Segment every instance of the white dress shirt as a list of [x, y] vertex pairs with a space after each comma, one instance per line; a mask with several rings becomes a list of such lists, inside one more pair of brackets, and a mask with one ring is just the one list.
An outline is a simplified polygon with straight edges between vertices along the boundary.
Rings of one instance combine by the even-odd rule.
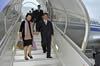
[[38, 9], [38, 12], [40, 12], [40, 9]]
[[45, 24], [46, 26], [47, 24], [47, 20], [44, 20]]

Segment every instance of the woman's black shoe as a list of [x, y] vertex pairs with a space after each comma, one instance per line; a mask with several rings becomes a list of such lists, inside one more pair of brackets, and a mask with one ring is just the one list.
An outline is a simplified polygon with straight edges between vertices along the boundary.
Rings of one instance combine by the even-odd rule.
[[31, 56], [29, 56], [29, 54], [27, 55], [31, 58], [29, 59], [33, 59], [33, 57]]
[[27, 58], [25, 58], [25, 60], [30, 60]]

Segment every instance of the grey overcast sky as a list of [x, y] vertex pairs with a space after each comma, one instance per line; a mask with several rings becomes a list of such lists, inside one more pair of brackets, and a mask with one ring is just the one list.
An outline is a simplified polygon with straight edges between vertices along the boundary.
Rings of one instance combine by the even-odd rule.
[[[24, 5], [23, 4], [22, 11], [24, 17], [31, 9], [32, 8], [37, 9], [37, 5], [40, 4], [35, 0], [24, 0], [23, 3]], [[25, 3], [27, 3], [25, 2], [30, 2], [26, 4], [24, 4]], [[33, 2], [33, 3], [29, 3], [31, 2]]]
[[[91, 18], [95, 19], [99, 21], [100, 19], [100, 0], [83, 0], [84, 3], [88, 11], [90, 18]], [[35, 0], [24, 0], [24, 2], [28, 2], [26, 1], [30, 2], [33, 2], [37, 4], [40, 4]], [[30, 4], [29, 7], [32, 7], [32, 4]], [[29, 4], [25, 5], [28, 6], [28, 5]]]
[[83, 0], [84, 3], [88, 11], [90, 18], [96, 19], [96, 20], [100, 21], [100, 0]]
[[[40, 4], [36, 1], [38, 0], [24, 0], [24, 2], [22, 3], [28, 2], [32, 2], [36, 4], [36, 5]], [[26, 4], [25, 6], [29, 7], [33, 7], [34, 5], [31, 3]]]

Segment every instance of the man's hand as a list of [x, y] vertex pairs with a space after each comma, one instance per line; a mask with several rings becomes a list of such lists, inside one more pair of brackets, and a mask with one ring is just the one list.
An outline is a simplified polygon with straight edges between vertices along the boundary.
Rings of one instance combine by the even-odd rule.
[[54, 35], [51, 35], [52, 38]]
[[39, 32], [35, 32], [32, 34], [39, 35]]

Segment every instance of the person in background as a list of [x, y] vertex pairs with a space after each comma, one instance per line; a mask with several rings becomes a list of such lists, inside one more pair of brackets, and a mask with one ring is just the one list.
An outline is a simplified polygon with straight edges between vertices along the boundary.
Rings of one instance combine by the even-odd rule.
[[30, 15], [32, 13], [30, 9], [29, 11]]
[[[21, 39], [23, 39], [24, 45], [24, 56], [25, 60], [29, 60], [27, 56], [27, 54], [30, 58], [31, 60], [33, 58], [31, 54], [32, 44], [33, 33], [32, 28], [32, 24], [31, 19], [32, 17], [30, 13], [27, 13], [25, 20], [22, 22], [20, 27], [19, 34]], [[29, 49], [28, 55], [27, 53], [28, 47]]]
[[37, 29], [39, 21], [42, 20], [43, 10], [41, 10], [41, 6], [40, 5], [36, 6], [38, 7], [38, 9], [34, 11], [34, 17], [36, 25], [36, 30], [38, 33]]
[[34, 19], [35, 13], [33, 12], [35, 12], [33, 8], [31, 9], [32, 13], [31, 11], [32, 15], [32, 21], [34, 24]]
[[36, 29], [34, 28], [35, 26], [35, 19], [34, 21], [35, 16], [35, 12], [33, 8], [31, 9], [32, 11], [32, 20], [31, 20], [33, 24], [33, 30], [35, 33]]
[[31, 9], [33, 13], [34, 9], [34, 8]]
[[52, 58], [51, 55], [51, 40], [53, 36], [54, 35], [52, 22], [48, 20], [48, 13], [44, 13], [43, 15], [43, 19], [39, 22], [38, 29], [39, 32], [41, 32], [41, 42], [43, 50], [43, 53], [46, 53], [47, 51], [47, 58]]

